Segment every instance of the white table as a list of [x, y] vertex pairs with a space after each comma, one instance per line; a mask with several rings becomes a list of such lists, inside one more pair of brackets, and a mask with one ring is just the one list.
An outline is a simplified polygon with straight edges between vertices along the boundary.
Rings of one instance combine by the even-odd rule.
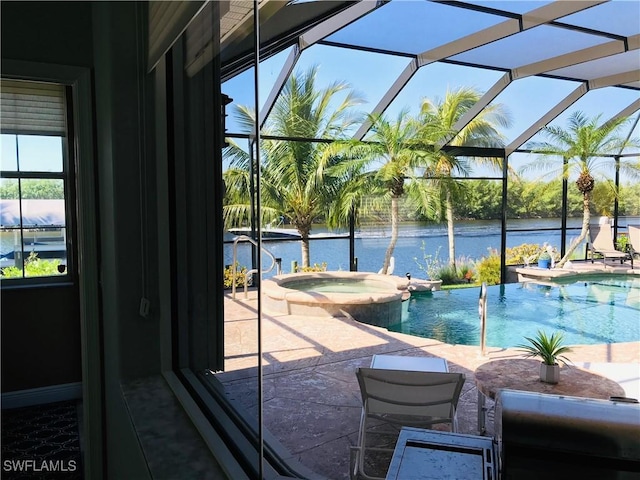
[[426, 357], [404, 356], [376, 354], [372, 357], [371, 368], [393, 370], [417, 371], [440, 372], [449, 372], [446, 359], [437, 357]]

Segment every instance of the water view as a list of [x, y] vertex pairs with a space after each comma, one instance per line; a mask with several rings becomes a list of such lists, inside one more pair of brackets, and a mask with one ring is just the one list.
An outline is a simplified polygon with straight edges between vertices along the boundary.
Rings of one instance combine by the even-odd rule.
[[[438, 258], [446, 262], [448, 255], [448, 243], [446, 225], [428, 225], [417, 223], [403, 223], [400, 227], [399, 238], [394, 251], [395, 264], [394, 275], [402, 275], [409, 273], [416, 278], [426, 278], [426, 273], [420, 270], [415, 258], [424, 266], [423, 258], [424, 254], [434, 257], [438, 252]], [[477, 259], [487, 255], [489, 249], [500, 249], [500, 222], [496, 220], [457, 221], [455, 230], [456, 256], [465, 256]], [[390, 227], [381, 225], [363, 227], [356, 232], [355, 249], [359, 271], [377, 272], [382, 266], [385, 252], [389, 242]], [[559, 219], [529, 219], [525, 220], [509, 220], [508, 229], [531, 230], [531, 231], [507, 232], [507, 248], [525, 243], [542, 245], [545, 241], [559, 249], [561, 240]], [[349, 239], [314, 240], [310, 241], [310, 264], [326, 262], [328, 270], [349, 270]], [[264, 245], [274, 257], [282, 259], [282, 271], [290, 274], [292, 261], [301, 262], [300, 241], [265, 241]], [[239, 244], [238, 249], [238, 262], [243, 266], [251, 266], [251, 251], [248, 244]], [[573, 229], [568, 234], [568, 242], [579, 235], [581, 219], [569, 219], [568, 226]], [[233, 264], [233, 248], [231, 243], [225, 245], [225, 265]], [[324, 234], [328, 232], [325, 226], [314, 226], [312, 234]], [[262, 263], [267, 269], [271, 260], [265, 256]], [[226, 240], [233, 240], [233, 235], [227, 234]], [[549, 228], [559, 228], [553, 231], [543, 230]], [[269, 272], [266, 277], [272, 276], [275, 272]]]

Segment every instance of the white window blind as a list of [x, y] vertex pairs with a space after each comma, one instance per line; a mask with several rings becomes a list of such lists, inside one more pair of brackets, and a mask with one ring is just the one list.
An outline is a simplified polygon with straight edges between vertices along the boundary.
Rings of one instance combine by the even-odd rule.
[[153, 0], [149, 2], [149, 31], [148, 54], [148, 71], [153, 70], [160, 59], [171, 47], [176, 40], [184, 31], [194, 17], [202, 7], [204, 2], [202, 0], [194, 1], [167, 1]]
[[0, 85], [0, 123], [2, 133], [11, 134], [35, 134], [64, 136], [66, 131], [64, 86], [57, 84], [42, 83], [2, 79]]

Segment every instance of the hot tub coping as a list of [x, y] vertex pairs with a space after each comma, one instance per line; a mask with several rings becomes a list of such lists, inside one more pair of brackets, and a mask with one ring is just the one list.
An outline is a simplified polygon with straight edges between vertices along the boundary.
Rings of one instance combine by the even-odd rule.
[[[406, 278], [391, 275], [363, 272], [328, 271], [321, 272], [298, 273], [279, 275], [270, 278], [263, 281], [263, 293], [272, 299], [303, 303], [310, 302], [321, 304], [361, 304], [387, 302], [397, 299], [401, 299], [407, 290], [409, 282]], [[330, 279], [371, 280], [389, 285], [389, 292], [333, 292], [329, 294], [321, 292], [308, 292], [286, 288], [287, 283], [294, 281], [314, 280], [323, 278]]]

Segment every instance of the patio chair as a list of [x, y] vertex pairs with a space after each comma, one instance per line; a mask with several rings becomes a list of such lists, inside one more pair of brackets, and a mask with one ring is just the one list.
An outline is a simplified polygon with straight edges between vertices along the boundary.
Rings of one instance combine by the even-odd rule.
[[610, 225], [589, 225], [589, 231], [590, 241], [588, 245], [588, 249], [591, 253], [591, 260], [594, 264], [594, 255], [599, 253], [603, 258], [603, 263], [605, 267], [607, 258], [619, 259], [621, 264], [623, 264], [625, 259], [631, 259], [631, 266], [633, 269], [633, 256], [628, 253], [616, 250], [614, 246], [612, 231]]
[[[389, 265], [387, 271], [387, 273], [388, 275], [392, 275], [395, 267], [395, 258], [392, 256], [390, 259]], [[381, 274], [382, 274], [383, 270], [382, 268], [376, 273]]]
[[[461, 390], [465, 380], [464, 373], [451, 373], [360, 368], [356, 371], [362, 399], [362, 412], [357, 445], [351, 448], [356, 457], [351, 473], [351, 478], [382, 479], [365, 472], [365, 460], [372, 458], [371, 452], [393, 452], [400, 429], [404, 426], [427, 428], [439, 424], [448, 424], [451, 431], [457, 432], [456, 410]], [[371, 438], [379, 440], [388, 439], [390, 434], [394, 436], [386, 442], [373, 442]]]
[[628, 236], [631, 250], [630, 253], [633, 258], [636, 255], [640, 255], [640, 225], [627, 225]]

